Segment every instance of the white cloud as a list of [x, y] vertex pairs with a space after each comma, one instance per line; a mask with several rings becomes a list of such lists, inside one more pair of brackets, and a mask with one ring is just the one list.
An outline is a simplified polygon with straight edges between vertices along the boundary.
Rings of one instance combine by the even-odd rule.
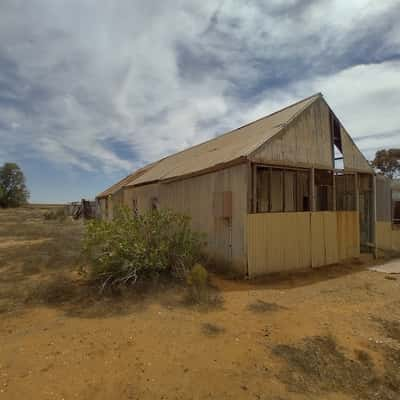
[[[15, 150], [21, 145], [30, 146], [37, 157], [44, 157], [54, 162], [74, 165], [86, 170], [130, 170], [139, 165], [207, 139], [215, 134], [233, 128], [315, 92], [322, 91], [354, 137], [399, 129], [399, 125], [394, 106], [399, 103], [399, 63], [389, 62], [351, 67], [352, 63], [367, 58], [372, 46], [377, 58], [399, 50], [400, 33], [395, 22], [397, 2], [338, 1], [284, 2], [279, 1], [246, 3], [228, 0], [217, 4], [201, 1], [129, 1], [105, 2], [72, 0], [67, 2], [41, 1], [4, 1], [0, 7], [0, 138], [4, 147]], [[369, 29], [379, 33], [379, 48], [375, 48]], [[361, 142], [365, 148], [378, 145], [374, 140]], [[132, 157], [128, 157], [122, 147], [132, 150]], [[365, 36], [365, 48], [357, 45]], [[358, 49], [356, 55], [352, 54], [353, 46]]]

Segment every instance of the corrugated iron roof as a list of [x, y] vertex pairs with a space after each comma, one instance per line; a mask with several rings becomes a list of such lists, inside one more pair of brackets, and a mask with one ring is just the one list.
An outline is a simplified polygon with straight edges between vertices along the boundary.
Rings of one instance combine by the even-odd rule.
[[278, 133], [296, 116], [322, 95], [318, 93], [257, 120], [207, 141], [166, 157], [152, 164], [146, 166], [129, 175], [97, 196], [98, 198], [107, 196], [114, 193], [124, 186], [133, 186], [163, 180], [172, 179], [192, 174], [215, 167], [222, 166], [248, 156], [259, 147]]
[[131, 180], [126, 186], [133, 186], [156, 181], [176, 178], [181, 176], [188, 175], [210, 168], [225, 164], [249, 155], [260, 146], [279, 132], [293, 118], [322, 95], [318, 93], [260, 119], [210, 140], [177, 153], [160, 160], [158, 163], [135, 179]]
[[151, 163], [153, 164], [148, 164], [148, 165], [139, 169], [125, 177], [104, 191], [96, 196], [96, 198], [102, 198], [107, 197], [115, 193], [123, 187], [127, 185], [133, 180], [134, 180], [139, 177], [155, 164], [156, 163]]

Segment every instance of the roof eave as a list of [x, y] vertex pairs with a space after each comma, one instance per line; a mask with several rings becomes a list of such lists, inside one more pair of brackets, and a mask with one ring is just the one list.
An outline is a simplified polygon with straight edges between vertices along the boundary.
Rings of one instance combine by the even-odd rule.
[[192, 177], [199, 176], [225, 169], [234, 166], [245, 163], [249, 160], [247, 156], [241, 156], [227, 162], [221, 163], [213, 165], [215, 166], [210, 167], [190, 173], [175, 176], [163, 179], [155, 180], [136, 184], [132, 183], [123, 187], [126, 188], [131, 188], [143, 186], [151, 184], [160, 183], [169, 183], [187, 179]]

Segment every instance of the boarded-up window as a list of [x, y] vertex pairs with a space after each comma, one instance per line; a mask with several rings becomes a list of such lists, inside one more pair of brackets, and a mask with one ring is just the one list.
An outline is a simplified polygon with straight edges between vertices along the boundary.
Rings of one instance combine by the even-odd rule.
[[283, 171], [276, 169], [272, 169], [271, 174], [271, 212], [283, 212]]
[[225, 191], [223, 192], [214, 192], [213, 199], [213, 213], [214, 217], [228, 219], [232, 217], [232, 191]]

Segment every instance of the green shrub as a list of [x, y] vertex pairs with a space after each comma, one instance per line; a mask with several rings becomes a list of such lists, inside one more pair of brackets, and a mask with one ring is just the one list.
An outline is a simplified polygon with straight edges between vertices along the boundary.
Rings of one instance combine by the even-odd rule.
[[189, 286], [189, 296], [191, 300], [197, 303], [202, 303], [208, 301], [208, 273], [206, 269], [200, 264], [196, 264], [190, 271], [187, 275], [187, 282]]
[[153, 279], [161, 274], [181, 279], [185, 278], [191, 267], [200, 260], [204, 244], [204, 237], [190, 229], [190, 218], [173, 212], [169, 210], [152, 210], [142, 215], [134, 215], [129, 208], [119, 208], [115, 212], [113, 220], [92, 220], [87, 223], [84, 241], [84, 251], [90, 262], [90, 273], [93, 278], [100, 281], [102, 285], [102, 289], [120, 284], [132, 284], [140, 280]]

